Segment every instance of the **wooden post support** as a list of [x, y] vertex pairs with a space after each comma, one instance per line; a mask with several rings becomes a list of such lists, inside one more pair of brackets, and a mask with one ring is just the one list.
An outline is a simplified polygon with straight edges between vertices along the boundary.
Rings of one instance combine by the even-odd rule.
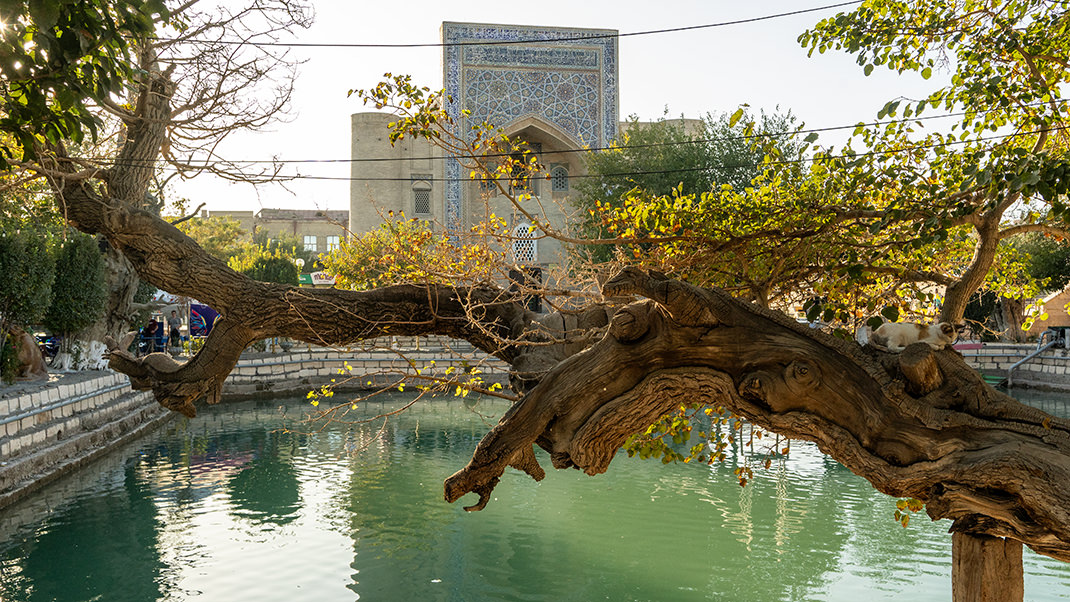
[[1014, 540], [956, 532], [952, 534], [952, 580], [953, 602], [1022, 602], [1024, 598], [1024, 582], [1022, 558], [1022, 543]]

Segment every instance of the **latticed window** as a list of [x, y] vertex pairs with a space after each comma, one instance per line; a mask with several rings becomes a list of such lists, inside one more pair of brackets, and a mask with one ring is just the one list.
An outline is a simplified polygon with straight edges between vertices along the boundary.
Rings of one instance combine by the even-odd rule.
[[318, 252], [317, 236], [313, 235], [305, 235], [303, 238], [303, 246], [306, 251]]
[[326, 237], [327, 251], [331, 252], [335, 250], [339, 247], [340, 243], [340, 237], [337, 235], [330, 235]]
[[418, 215], [423, 215], [430, 214], [431, 212], [430, 190], [414, 190], [414, 213]]
[[537, 253], [537, 242], [535, 228], [529, 223], [525, 222], [516, 226], [513, 232], [514, 238], [512, 246], [514, 263], [522, 265], [537, 263], [538, 258]]
[[558, 165], [551, 170], [551, 187], [553, 192], [564, 192], [569, 190], [569, 176], [567, 168]]
[[428, 215], [432, 213], [431, 200], [431, 193], [432, 187], [430, 181], [430, 175], [421, 175], [414, 176], [412, 185], [413, 197], [413, 205], [412, 210], [414, 215]]

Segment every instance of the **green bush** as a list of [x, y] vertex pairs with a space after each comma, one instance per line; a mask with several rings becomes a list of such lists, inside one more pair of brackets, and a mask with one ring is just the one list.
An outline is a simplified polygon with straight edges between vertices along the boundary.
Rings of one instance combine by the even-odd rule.
[[42, 238], [22, 231], [13, 233], [0, 233], [0, 330], [10, 325], [24, 326], [39, 321], [51, 304], [54, 275], [54, 260]]
[[254, 259], [249, 266], [238, 271], [258, 281], [292, 285], [297, 286], [299, 272], [297, 267], [290, 258], [277, 256], [262, 256]]
[[7, 334], [6, 331], [0, 331], [0, 339], [2, 339], [2, 345], [0, 345], [0, 381], [6, 384], [10, 384], [14, 382], [17, 375], [19, 366], [17, 355], [17, 349], [15, 345], [15, 339]]
[[102, 316], [107, 295], [104, 259], [94, 238], [84, 234], [76, 234], [58, 249], [56, 255], [55, 281], [53, 285], [53, 299], [44, 317], [44, 326], [56, 333], [61, 333], [65, 338], [91, 325]]

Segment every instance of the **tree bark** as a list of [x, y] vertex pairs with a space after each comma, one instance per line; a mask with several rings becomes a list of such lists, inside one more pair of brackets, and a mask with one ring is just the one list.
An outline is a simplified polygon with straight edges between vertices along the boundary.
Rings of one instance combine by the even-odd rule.
[[952, 534], [952, 580], [953, 602], [1021, 602], [1024, 598], [1024, 577], [1021, 542], [1007, 539], [979, 536], [957, 532]]
[[[589, 341], [569, 336], [570, 325], [563, 322], [564, 341], [530, 346], [524, 340], [553, 335], [547, 324], [528, 333], [532, 316], [507, 293], [493, 286], [402, 285], [362, 292], [297, 288], [251, 281], [204, 252], [187, 236], [138, 205], [148, 171], [140, 167], [158, 154], [164, 135], [163, 127], [144, 127], [126, 141], [130, 148], [105, 178], [109, 185], [103, 189], [83, 180], [52, 178], [64, 213], [81, 231], [101, 234], [130, 261], [140, 277], [168, 292], [197, 298], [218, 310], [224, 317], [195, 358], [182, 365], [159, 353], [136, 359], [112, 341], [111, 366], [129, 375], [136, 388], [151, 389], [162, 405], [191, 416], [197, 399], [218, 400], [221, 385], [245, 347], [259, 339], [277, 335], [320, 344], [344, 344], [382, 335], [441, 334], [465, 340], [519, 368], [519, 390], [532, 389], [479, 444], [469, 465], [445, 481], [445, 497], [452, 502], [468, 492], [478, 492], [481, 509], [506, 466], [512, 465], [539, 479], [544, 475], [533, 454], [533, 443], [549, 451], [554, 467], [578, 467], [590, 474], [604, 472], [624, 440], [685, 401], [722, 405], [765, 428], [790, 437], [814, 441], [824, 451], [889, 495], [922, 499], [931, 518], [951, 518], [956, 532], [1014, 539], [1055, 558], [1070, 560], [1070, 423], [1022, 405], [992, 389], [949, 348], [915, 361], [822, 334], [779, 314], [737, 301], [728, 295], [629, 268], [603, 286], [606, 297], [643, 296], [648, 300], [628, 305], [614, 314], [596, 309], [575, 325], [599, 341], [580, 353]], [[166, 122], [170, 85], [165, 74], [157, 74], [137, 113], [143, 118]], [[75, 174], [77, 167], [57, 151], [52, 171]]]
[[896, 355], [813, 331], [783, 315], [737, 301], [722, 292], [650, 276], [631, 267], [604, 285], [606, 296], [638, 294], [649, 300], [626, 306], [614, 315], [605, 337], [589, 349], [560, 363], [483, 438], [468, 465], [445, 481], [445, 498], [451, 502], [472, 491], [481, 497], [471, 509], [482, 508], [506, 465], [530, 454], [533, 443], [548, 451], [555, 468], [575, 467], [594, 475], [605, 471], [624, 440], [685, 401], [721, 405], [763, 427], [789, 437], [808, 440], [888, 495], [921, 499], [931, 519], [950, 518], [955, 532], [1015, 539], [1043, 554], [1070, 561], [1070, 422], [1023, 405], [987, 386], [952, 348], [930, 353], [943, 379], [930, 393], [911, 393]]
[[944, 301], [940, 313], [940, 321], [957, 324], [962, 322], [966, 307], [970, 299], [980, 288], [994, 264], [1000, 240], [999, 225], [1003, 212], [994, 209], [978, 217], [975, 226], [977, 237], [973, 256], [969, 265], [956, 280], [946, 287]]

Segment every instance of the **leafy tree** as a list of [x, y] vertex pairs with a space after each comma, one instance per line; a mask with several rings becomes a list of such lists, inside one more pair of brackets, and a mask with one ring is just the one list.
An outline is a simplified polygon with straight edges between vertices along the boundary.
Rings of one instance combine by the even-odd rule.
[[36, 156], [40, 142], [81, 141], [87, 133], [95, 136], [103, 123], [91, 105], [112, 102], [112, 95], [123, 95], [126, 82], [138, 79], [131, 55], [131, 37], [153, 35], [157, 21], [170, 17], [162, 0], [92, 0], [75, 2], [46, 1], [5, 3], [0, 9], [0, 20], [5, 25], [0, 33], [0, 110], [0, 130], [9, 135], [3, 140], [0, 164], [6, 166], [9, 159]]
[[797, 158], [802, 146], [796, 139], [788, 135], [797, 127], [795, 116], [790, 113], [761, 114], [757, 119], [751, 119], [744, 108], [734, 115], [708, 115], [701, 119], [666, 119], [645, 123], [633, 115], [623, 128], [620, 141], [607, 151], [585, 154], [588, 176], [575, 183], [575, 202], [582, 207], [591, 207], [597, 202], [613, 202], [636, 188], [653, 195], [667, 195], [676, 190], [683, 194], [702, 193], [726, 185], [742, 191], [762, 170], [762, 161], [768, 150], [762, 142], [772, 143], [782, 157], [789, 159]]
[[[707, 116], [698, 120], [661, 120], [649, 123], [640, 122], [634, 115], [629, 121], [619, 143], [607, 151], [585, 154], [585, 163], [588, 175], [575, 184], [574, 204], [581, 210], [578, 231], [588, 238], [616, 238], [608, 229], [603, 211], [635, 203], [637, 198], [670, 196], [692, 198], [727, 189], [743, 192], [762, 173], [766, 156], [772, 156], [789, 161], [782, 173], [801, 171], [799, 162], [790, 162], [799, 157], [803, 144], [790, 133], [796, 127], [795, 118], [790, 112], [769, 114], [762, 112], [758, 119], [750, 119], [745, 110], [741, 109], [734, 115]], [[599, 245], [593, 251], [596, 261], [611, 259], [613, 246]]]
[[242, 253], [231, 258], [228, 264], [230, 268], [255, 280], [263, 282], [271, 282], [296, 286], [298, 282], [299, 270], [292, 256], [287, 255], [277, 249], [273, 251], [257, 246], [245, 248]]
[[[877, 116], [892, 119], [880, 128], [857, 126], [855, 139], [842, 150], [813, 146], [807, 172], [784, 174], [777, 161], [763, 160], [763, 176], [737, 194], [664, 195], [633, 193], [622, 206], [596, 205], [593, 218], [629, 245], [622, 258], [736, 290], [759, 302], [795, 289], [824, 303], [810, 306], [810, 317], [847, 322], [861, 315], [874, 315], [883, 306], [953, 322], [961, 320], [968, 300], [979, 290], [990, 289], [1005, 297], [1031, 297], [1041, 285], [1023, 268], [1025, 257], [1006, 241], [1031, 232], [1066, 237], [1064, 196], [1068, 188], [1067, 149], [1061, 129], [1068, 107], [1058, 99], [1058, 89], [1070, 76], [1064, 56], [1066, 23], [1057, 7], [1038, 1], [977, 0], [965, 3], [868, 2], [853, 12], [826, 19], [799, 38], [812, 52], [842, 49], [856, 55], [867, 76], [878, 66], [930, 76], [946, 52], [953, 57], [951, 82], [920, 101], [890, 101]], [[950, 133], [927, 133], [920, 115], [937, 107], [960, 117]], [[812, 143], [818, 136], [812, 133], [802, 141]], [[1002, 127], [1010, 134], [991, 135]]]
[[[22, 231], [33, 232], [42, 237], [53, 238], [61, 234], [66, 228], [64, 221], [50, 197], [48, 189], [42, 182], [0, 173], [0, 184], [5, 190], [0, 196], [0, 230], [9, 232]], [[0, 141], [5, 137], [0, 134]]]
[[1045, 290], [1056, 291], [1064, 289], [1070, 281], [1070, 244], [1063, 240], [1037, 233], [1020, 237], [1014, 241], [1014, 245], [1022, 255], [1027, 258], [1027, 269], [1030, 276], [1039, 281], [1046, 283]]
[[302, 241], [297, 235], [282, 233], [273, 234], [259, 229], [253, 236], [253, 245], [261, 248], [270, 253], [278, 253], [294, 259], [300, 259], [305, 263], [299, 270], [305, 273], [316, 271], [321, 267], [319, 260], [320, 255], [313, 251], [305, 249]]
[[[1070, 80], [1070, 67], [1064, 58], [1070, 43], [1064, 11], [1057, 5], [1037, 0], [986, 0], [919, 2], [880, 1], [865, 3], [854, 11], [824, 20], [798, 38], [811, 53], [839, 49], [854, 55], [867, 75], [880, 66], [900, 73], [913, 70], [926, 79], [945, 64], [952, 68], [950, 82], [921, 100], [892, 100], [878, 113], [880, 118], [895, 118], [880, 129], [858, 127], [859, 140], [869, 152], [857, 155], [851, 150], [822, 156], [840, 190], [849, 191], [855, 208], [873, 212], [869, 227], [873, 232], [890, 233], [907, 247], [921, 250], [964, 229], [972, 239], [972, 259], [953, 275], [936, 281], [947, 286], [940, 317], [951, 322], [961, 319], [967, 303], [997, 265], [1000, 242], [1022, 234], [1041, 232], [1065, 237], [1065, 195], [1070, 187], [1067, 148], [1061, 128], [1070, 109], [1059, 97], [1059, 88]], [[936, 109], [955, 111], [960, 118], [949, 133], [923, 133], [922, 113]], [[892, 272], [897, 254], [873, 248], [858, 256], [860, 268], [883, 263], [882, 268]], [[912, 266], [900, 266], [898, 276], [918, 280]], [[1023, 217], [1011, 220], [1013, 209]]]
[[243, 244], [250, 242], [249, 233], [244, 230], [238, 220], [225, 216], [210, 216], [208, 217], [194, 217], [176, 225], [180, 230], [195, 241], [208, 253], [224, 261], [228, 260], [241, 252]]
[[[425, 221], [390, 215], [376, 230], [344, 240], [334, 252], [321, 256], [325, 270], [336, 277], [336, 286], [356, 290], [365, 290], [396, 283], [430, 282], [449, 283], [490, 278], [503, 264], [503, 253], [492, 249], [490, 245], [473, 243], [456, 245], [443, 233], [436, 233]], [[484, 224], [480, 227], [493, 227], [499, 235], [507, 223], [495, 217], [493, 225]]]
[[51, 298], [54, 275], [54, 261], [48, 250], [42, 237], [30, 232], [0, 230], [0, 320], [0, 375], [9, 382], [17, 366], [17, 342], [7, 334], [11, 326], [23, 327], [39, 320], [48, 306]]
[[104, 303], [107, 297], [103, 256], [95, 239], [88, 235], [77, 233], [58, 249], [56, 263], [52, 302], [44, 316], [44, 324], [51, 330], [64, 336], [65, 344], [69, 344], [70, 336], [93, 324], [104, 311]]

